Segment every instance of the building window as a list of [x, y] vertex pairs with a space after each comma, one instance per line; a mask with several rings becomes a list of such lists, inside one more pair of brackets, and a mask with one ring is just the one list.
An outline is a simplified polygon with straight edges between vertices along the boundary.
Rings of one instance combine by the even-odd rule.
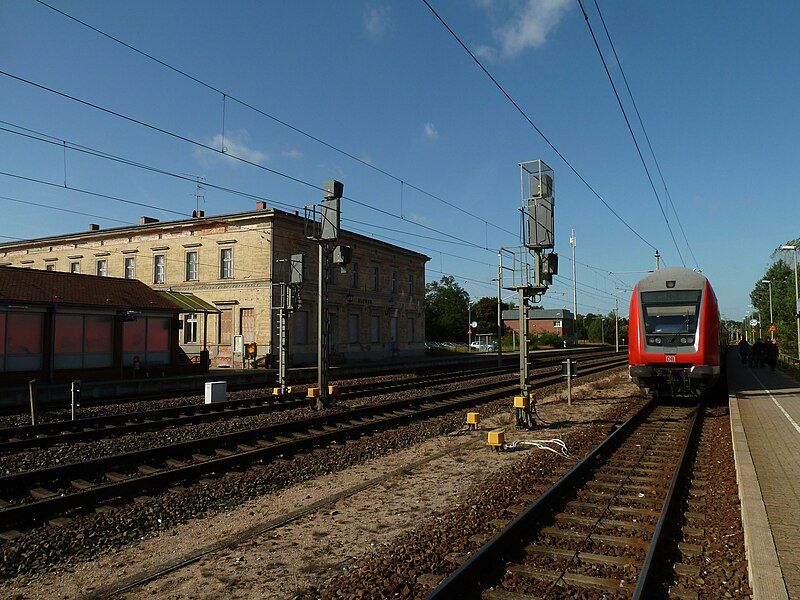
[[198, 280], [198, 253], [195, 251], [191, 251], [186, 253], [186, 281], [193, 281]]
[[414, 278], [413, 274], [409, 273], [408, 276], [408, 295], [409, 297], [413, 296], [414, 290]]
[[298, 311], [293, 315], [292, 319], [294, 326], [294, 344], [308, 344], [308, 311]]
[[352, 263], [351, 270], [351, 288], [358, 288], [359, 283], [358, 282], [358, 263]]
[[126, 257], [124, 260], [124, 271], [126, 279], [134, 279], [136, 276], [135, 261], [135, 257]]
[[370, 339], [371, 343], [380, 343], [380, 315], [371, 315]]
[[55, 271], [55, 263], [47, 263], [45, 267], [46, 271]]
[[99, 259], [96, 264], [96, 276], [106, 277], [108, 275], [107, 268], [107, 259]]
[[393, 293], [397, 293], [398, 289], [398, 272], [396, 271], [392, 271], [391, 280], [391, 292]]
[[154, 255], [153, 260], [154, 271], [153, 272], [153, 282], [156, 284], [161, 284], [165, 283], [165, 264], [166, 260], [165, 255]]
[[380, 287], [380, 270], [378, 266], [373, 266], [373, 291], [379, 291]]
[[183, 343], [187, 344], [192, 343], [196, 343], [198, 338], [197, 336], [198, 332], [197, 330], [198, 326], [198, 317], [196, 313], [190, 313], [185, 315], [183, 329]]
[[390, 342], [394, 344], [397, 342], [398, 324], [398, 317], [392, 316], [390, 319]]
[[359, 315], [355, 313], [351, 313], [348, 318], [348, 339], [349, 343], [354, 344], [359, 342]]
[[562, 328], [562, 321], [560, 320], [556, 320], [554, 321], [553, 322], [553, 327], [556, 328]]
[[220, 279], [228, 279], [233, 278], [233, 255], [232, 257], [233, 249], [231, 248], [224, 248], [220, 250]]
[[80, 273], [80, 262], [75, 261], [77, 262], [71, 262], [70, 265], [70, 272], [73, 273]]
[[413, 317], [407, 319], [406, 340], [409, 344], [414, 342], [415, 334], [415, 320]]

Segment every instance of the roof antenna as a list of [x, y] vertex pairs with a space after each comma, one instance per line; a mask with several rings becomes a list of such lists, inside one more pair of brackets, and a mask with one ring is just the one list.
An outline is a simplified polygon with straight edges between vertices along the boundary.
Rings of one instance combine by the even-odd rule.
[[193, 178], [196, 183], [195, 197], [196, 207], [195, 212], [198, 213], [200, 209], [199, 210], [199, 205], [201, 201], [205, 201], [205, 197], [204, 192], [206, 188], [201, 185], [201, 182], [205, 182], [205, 177], [199, 175], [184, 173], [182, 175]]

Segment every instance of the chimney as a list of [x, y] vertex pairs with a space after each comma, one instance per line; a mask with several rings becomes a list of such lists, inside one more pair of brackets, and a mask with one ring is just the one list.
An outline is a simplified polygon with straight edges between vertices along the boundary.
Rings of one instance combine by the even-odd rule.
[[203, 218], [205, 214], [203, 210], [193, 210], [192, 214], [192, 218]]
[[256, 210], [266, 210], [267, 206], [265, 201], [257, 201], [256, 204]]
[[159, 219], [151, 217], [145, 216], [141, 216], [140, 219], [140, 225], [155, 223], [159, 222]]
[[88, 231], [96, 231], [100, 230], [100, 228], [99, 224], [91, 223], [90, 223], [88, 227]]
[[293, 213], [295, 216], [299, 216], [299, 212], [298, 210], [294, 210]]

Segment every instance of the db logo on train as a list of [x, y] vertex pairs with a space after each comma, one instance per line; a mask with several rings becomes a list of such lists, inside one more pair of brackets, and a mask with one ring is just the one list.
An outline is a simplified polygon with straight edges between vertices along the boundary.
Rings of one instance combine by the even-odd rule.
[[666, 362], [673, 362], [673, 364], [676, 360], [676, 356], [674, 355], [669, 355], [669, 354], [665, 356], [666, 360]]

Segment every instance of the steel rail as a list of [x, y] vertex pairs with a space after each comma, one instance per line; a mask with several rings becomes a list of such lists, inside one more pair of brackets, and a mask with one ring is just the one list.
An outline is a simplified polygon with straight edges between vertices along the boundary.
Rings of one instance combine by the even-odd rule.
[[[505, 527], [486, 543], [427, 596], [427, 600], [440, 600], [467, 597], [474, 595], [476, 582], [480, 582], [481, 576], [493, 573], [509, 553], [517, 550], [531, 534], [532, 530], [543, 524], [552, 514], [554, 506], [575, 490], [575, 486], [592, 472], [601, 458], [614, 452], [658, 404], [652, 399], [614, 431]], [[664, 542], [665, 526], [676, 506], [679, 495], [677, 491], [686, 472], [691, 444], [698, 432], [699, 415], [701, 411], [698, 406], [693, 416], [655, 529], [640, 573], [634, 598], [641, 600], [652, 597], [649, 593], [653, 584], [656, 560]]]
[[[303, 394], [293, 394], [285, 396], [264, 395], [259, 397], [227, 401], [223, 403], [186, 405], [82, 418], [71, 421], [60, 421], [0, 429], [0, 453], [7, 453], [35, 447], [39, 448], [54, 444], [93, 440], [127, 433], [138, 432], [166, 427], [260, 414], [305, 406], [309, 403]], [[421, 384], [443, 384], [507, 373], [512, 366], [457, 374], [440, 374], [393, 382], [378, 382], [372, 386], [361, 384], [343, 387], [337, 398], [356, 398], [364, 395], [390, 393], [415, 387]]]
[[[193, 404], [82, 418], [71, 421], [60, 421], [0, 429], [0, 454], [6, 454], [32, 448], [41, 448], [57, 444], [93, 441], [120, 435], [261, 414], [305, 407], [309, 400], [301, 393], [283, 396], [267, 395], [215, 404]], [[513, 366], [475, 370], [469, 370], [458, 373], [433, 374], [405, 380], [343, 385], [337, 395], [337, 399], [350, 399], [364, 396], [393, 393], [431, 384], [440, 385], [499, 375], [514, 370]], [[595, 361], [616, 355], [604, 353], [587, 356], [587, 361]], [[543, 361], [537, 368], [543, 368], [560, 364], [560, 359]]]
[[[81, 482], [76, 491], [62, 492], [42, 499], [7, 505], [0, 510], [0, 528], [7, 529], [29, 523], [45, 520], [69, 510], [91, 508], [104, 501], [127, 497], [152, 489], [161, 488], [210, 473], [217, 473], [281, 455], [288, 455], [335, 441], [377, 431], [463, 407], [487, 402], [514, 394], [517, 386], [508, 382], [497, 382], [471, 388], [453, 399], [454, 391], [442, 392], [423, 397], [395, 401], [382, 405], [374, 405], [292, 422], [278, 424], [89, 460], [82, 462], [61, 465], [0, 477], [0, 492], [14, 496], [37, 485], [63, 484], [63, 488], [74, 488], [76, 480]], [[135, 469], [150, 466], [145, 473], [106, 483], [83, 482], [82, 477], [98, 480], [115, 469]], [[215, 456], [194, 457], [195, 463], [154, 469], [149, 463], [164, 464], [170, 459], [178, 463], [203, 450], [214, 449]], [[587, 369], [581, 375], [587, 377], [622, 365], [622, 356]], [[539, 382], [542, 386], [562, 382], [560, 376], [541, 377]]]
[[522, 539], [529, 536], [529, 531], [549, 515], [551, 507], [570, 491], [573, 485], [587, 474], [595, 465], [596, 460], [605, 453], [613, 451], [618, 445], [650, 411], [655, 403], [651, 400], [634, 415], [622, 424], [554, 484], [538, 497], [535, 501], [485, 544], [427, 596], [427, 600], [441, 600], [466, 597], [474, 582], [480, 579], [479, 574], [491, 572], [491, 566], [498, 564], [509, 549], [522, 543]]
[[702, 421], [702, 408], [698, 406], [693, 416], [689, 431], [686, 437], [677, 466], [673, 474], [664, 504], [660, 514], [643, 564], [637, 582], [633, 596], [633, 600], [645, 600], [653, 597], [654, 588], [657, 584], [656, 567], [658, 557], [663, 550], [666, 539], [665, 530], [667, 524], [675, 513], [680, 496], [679, 489], [686, 476], [689, 465], [692, 445], [699, 434]]

